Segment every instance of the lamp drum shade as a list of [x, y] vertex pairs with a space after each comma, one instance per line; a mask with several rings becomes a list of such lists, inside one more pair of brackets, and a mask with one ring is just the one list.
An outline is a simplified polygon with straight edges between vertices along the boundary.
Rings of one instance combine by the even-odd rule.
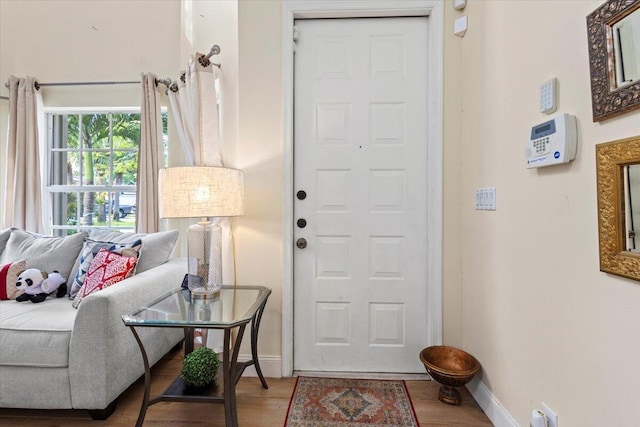
[[220, 167], [172, 167], [159, 170], [159, 217], [164, 218], [196, 218], [238, 216], [244, 214], [244, 199], [243, 172], [235, 169]]

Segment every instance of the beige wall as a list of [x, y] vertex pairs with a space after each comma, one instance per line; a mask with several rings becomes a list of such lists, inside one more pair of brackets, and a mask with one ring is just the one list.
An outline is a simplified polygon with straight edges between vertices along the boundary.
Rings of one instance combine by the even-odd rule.
[[[640, 284], [598, 272], [598, 258], [594, 144], [640, 133], [640, 110], [596, 125], [591, 120], [585, 16], [601, 1], [502, 1], [470, 1], [464, 12], [454, 11], [450, 0], [445, 4], [444, 149], [444, 237], [443, 252], [444, 342], [470, 350], [483, 364], [482, 380], [521, 426], [527, 425], [530, 412], [542, 400], [558, 413], [563, 426], [633, 425], [640, 417], [636, 385], [640, 379]], [[17, 2], [2, 0], [0, 4], [0, 82], [12, 74], [37, 76], [42, 81], [135, 80], [141, 71], [153, 71], [162, 76], [177, 77], [192, 50], [207, 51], [212, 42], [222, 46], [224, 112], [223, 135], [227, 164], [245, 170], [247, 215], [234, 220], [238, 283], [266, 285], [274, 289], [263, 322], [260, 340], [261, 354], [278, 358], [281, 353], [281, 283], [283, 276], [283, 155], [282, 8], [280, 0], [193, 2], [191, 39], [185, 35], [185, 1], [153, 1], [151, 18], [145, 18], [151, 1]], [[579, 130], [578, 158], [569, 165], [528, 171], [523, 164], [524, 141], [531, 126], [547, 117], [538, 112], [538, 85], [552, 77], [559, 79], [559, 110], [577, 115]], [[88, 91], [43, 89], [49, 105], [138, 105], [138, 88], [100, 87]], [[486, 186], [497, 187], [498, 211], [492, 212], [473, 210], [473, 189]], [[452, 36], [453, 19], [463, 13], [469, 16], [469, 30], [463, 39]], [[0, 121], [0, 149], [3, 154], [7, 121]], [[0, 114], [6, 116], [6, 101], [0, 101]]]
[[245, 173], [245, 216], [236, 219], [235, 240], [236, 246], [237, 278], [238, 284], [267, 286], [273, 289], [261, 326], [260, 349], [262, 354], [277, 357], [281, 355], [281, 316], [282, 286], [284, 259], [282, 243], [283, 225], [283, 114], [282, 57], [282, 11], [280, 1], [240, 1], [238, 9], [239, 21], [239, 135], [237, 149], [237, 165]]
[[[180, 3], [176, 1], [149, 2], [144, 0], [114, 1], [26, 1], [0, 0], [0, 94], [6, 96], [9, 92], [4, 86], [10, 75], [23, 76], [34, 76], [41, 82], [108, 81], [138, 81], [142, 72], [154, 72], [161, 76], [176, 76], [178, 68], [180, 17]], [[140, 106], [140, 86], [135, 85], [122, 85], [69, 87], [42, 87], [41, 91], [46, 107], [75, 106]], [[0, 188], [3, 188], [8, 105], [8, 101], [0, 100], [0, 176]]]
[[462, 45], [459, 38], [452, 35], [453, 21], [458, 15], [451, 4], [444, 4], [444, 51], [443, 106], [444, 110], [443, 119], [443, 281], [443, 344], [463, 348], [462, 307], [462, 270], [461, 265], [463, 234], [460, 225], [460, 205], [462, 201], [462, 195], [460, 191], [461, 181], [462, 112], [463, 87], [461, 83], [463, 74], [461, 63]]
[[[25, 1], [1, 0], [0, 5], [0, 37], [1, 54], [0, 79], [3, 85], [11, 73], [18, 76], [31, 75], [43, 82], [96, 81], [139, 81], [141, 72], [152, 71], [162, 76], [175, 74], [178, 62], [180, 3], [175, 1], [148, 2], [143, 0], [119, 1]], [[68, 87], [60, 88], [48, 87], [41, 90], [47, 106], [95, 106], [107, 105], [138, 106], [140, 102], [140, 91], [137, 85]], [[0, 93], [6, 93], [6, 88], [0, 86]]]
[[[521, 426], [528, 425], [531, 411], [543, 401], [558, 413], [561, 426], [633, 426], [640, 420], [638, 384], [640, 375], [640, 283], [599, 272], [595, 162], [595, 144], [640, 134], [640, 110], [598, 124], [592, 122], [586, 25], [586, 15], [603, 2], [599, 1], [471, 1], [463, 13], [468, 15], [469, 27], [465, 37], [456, 41], [463, 49], [455, 61], [461, 70], [461, 106], [460, 186], [462, 249], [463, 344], [483, 364], [482, 380]], [[558, 110], [576, 115], [579, 131], [577, 160], [569, 164], [531, 171], [524, 166], [524, 144], [531, 126], [548, 117], [538, 111], [539, 85], [553, 76], [559, 80]], [[486, 186], [497, 187], [497, 211], [474, 211], [473, 189]], [[455, 38], [448, 30], [446, 37]]]

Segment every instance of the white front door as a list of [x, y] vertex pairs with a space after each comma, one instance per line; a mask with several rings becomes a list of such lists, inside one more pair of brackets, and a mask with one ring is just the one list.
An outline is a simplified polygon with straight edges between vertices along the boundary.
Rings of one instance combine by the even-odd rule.
[[298, 38], [295, 49], [294, 114], [294, 240], [300, 245], [294, 248], [294, 371], [319, 371], [425, 373], [417, 356], [427, 343], [427, 194], [429, 187], [427, 180], [428, 117], [427, 112], [427, 51], [428, 17], [400, 18], [297, 20]]

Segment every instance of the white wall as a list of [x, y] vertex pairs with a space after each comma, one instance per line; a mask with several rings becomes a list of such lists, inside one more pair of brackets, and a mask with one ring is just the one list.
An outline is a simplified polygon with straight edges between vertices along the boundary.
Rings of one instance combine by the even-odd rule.
[[[463, 346], [482, 362], [481, 379], [521, 426], [528, 425], [531, 411], [543, 401], [559, 414], [561, 426], [637, 426], [640, 419], [640, 363], [640, 283], [599, 272], [595, 144], [640, 134], [640, 110], [599, 123], [592, 123], [586, 16], [603, 2], [599, 1], [471, 1], [463, 12], [450, 17], [467, 14], [470, 26], [464, 38], [454, 41], [462, 47], [452, 65], [460, 66], [462, 125], [460, 145], [460, 208], [462, 239]], [[578, 156], [572, 164], [536, 170], [524, 168], [524, 144], [532, 125], [544, 121], [547, 116], [538, 111], [539, 85], [553, 76], [559, 80], [558, 110], [576, 115], [579, 129]], [[497, 211], [474, 211], [473, 189], [486, 186], [497, 187]], [[446, 37], [456, 39], [448, 30]]]

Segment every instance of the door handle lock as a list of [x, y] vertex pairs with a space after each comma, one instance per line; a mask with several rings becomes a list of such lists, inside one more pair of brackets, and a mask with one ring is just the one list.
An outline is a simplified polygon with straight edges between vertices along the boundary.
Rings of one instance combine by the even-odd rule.
[[303, 249], [307, 247], [307, 243], [306, 239], [302, 238], [300, 238], [296, 241], [296, 245], [299, 249]]

